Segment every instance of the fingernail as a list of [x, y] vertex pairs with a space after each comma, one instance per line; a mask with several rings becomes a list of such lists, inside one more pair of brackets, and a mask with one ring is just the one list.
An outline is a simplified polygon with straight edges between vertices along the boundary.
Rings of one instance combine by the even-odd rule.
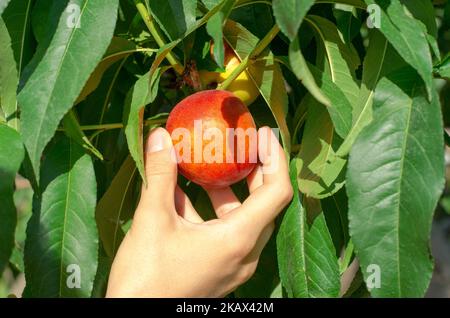
[[149, 137], [148, 137], [146, 150], [150, 153], [157, 152], [170, 147], [171, 145], [171, 141], [169, 133], [164, 129], [162, 128], [157, 128], [150, 133]]

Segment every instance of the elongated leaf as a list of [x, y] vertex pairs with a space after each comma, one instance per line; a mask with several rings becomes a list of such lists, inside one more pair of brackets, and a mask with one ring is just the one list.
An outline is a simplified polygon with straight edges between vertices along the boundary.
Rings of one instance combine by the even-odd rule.
[[134, 205], [131, 200], [132, 196], [132, 182], [136, 174], [136, 166], [131, 155], [124, 162], [112, 182], [108, 189], [99, 202], [96, 209], [96, 219], [99, 231], [100, 238], [106, 253], [109, 258], [113, 258], [124, 236], [121, 226], [123, 222], [129, 218], [134, 210]]
[[84, 148], [89, 151], [101, 160], [103, 160], [102, 154], [95, 148], [87, 137], [82, 130], [77, 117], [76, 113], [71, 109], [64, 117], [62, 121], [63, 122], [64, 130], [65, 134], [76, 142]]
[[[26, 64], [20, 77], [19, 93], [21, 90], [46, 54], [48, 49], [50, 46], [58, 28], [61, 17], [67, 9], [67, 1], [58, 1], [36, 0], [36, 2], [31, 13], [31, 24], [33, 33], [37, 42], [37, 47], [33, 56], [29, 63]], [[74, 7], [68, 9], [74, 10]], [[75, 22], [71, 19], [71, 23]], [[74, 19], [75, 16], [70, 16]]]
[[[288, 99], [283, 77], [279, 64], [275, 61], [273, 53], [266, 49], [260, 56], [261, 60], [254, 63], [248, 67], [247, 72], [255, 84], [259, 89], [264, 100], [271, 110], [280, 131], [285, 150], [289, 154], [291, 145], [289, 129], [286, 122], [286, 118], [288, 105]], [[224, 29], [224, 35], [226, 40], [235, 51], [237, 55], [241, 60], [249, 55], [258, 42], [258, 39], [241, 25], [235, 21], [228, 20]]]
[[0, 77], [4, 83], [0, 83], [0, 98], [2, 101], [3, 115], [11, 127], [19, 130], [18, 111], [19, 110], [16, 93], [20, 76], [23, 68], [30, 59], [32, 54], [32, 43], [30, 27], [30, 23], [31, 9], [33, 5], [33, 0], [12, 0], [4, 12], [2, 17], [4, 24], [1, 28], [1, 47], [0, 57], [2, 65], [0, 68], [2, 68]]
[[333, 15], [335, 16], [336, 20], [336, 24], [339, 30], [342, 35], [344, 42], [347, 44], [351, 43], [356, 36], [360, 33], [362, 22], [360, 18], [358, 17], [357, 10], [353, 7], [349, 5], [341, 4], [337, 4], [333, 11]]
[[291, 181], [294, 191], [293, 199], [286, 211], [283, 217], [277, 236], [277, 250], [280, 275], [281, 282], [289, 297], [308, 297], [308, 279], [306, 271], [305, 240], [307, 229], [305, 211], [300, 200], [297, 182], [297, 159], [292, 159], [290, 166], [290, 173]]
[[352, 106], [343, 92], [332, 80], [330, 75], [326, 72], [322, 72], [312, 65], [308, 65], [315, 79], [320, 85], [321, 89], [327, 97], [331, 102], [331, 105], [327, 109], [333, 122], [335, 130], [339, 135], [339, 136], [344, 138], [349, 132], [351, 128], [352, 124]]
[[5, 10], [2, 17], [8, 29], [12, 41], [11, 44], [13, 49], [19, 76], [21, 75], [24, 67], [32, 57], [33, 51], [33, 44], [30, 27], [31, 13], [34, 2], [33, 0], [11, 0], [8, 6]]
[[135, 44], [125, 39], [117, 37], [114, 37], [105, 55], [101, 61], [97, 66], [94, 71], [90, 76], [83, 89], [75, 104], [77, 104], [82, 101], [98, 87], [104, 74], [106, 70], [117, 62], [127, 57], [131, 54], [135, 52], [146, 52], [150, 57], [153, 51], [142, 49], [137, 49]]
[[[294, 191], [294, 197], [292, 202], [285, 212], [277, 237], [278, 262], [279, 266], [281, 282], [289, 297], [337, 297], [339, 290], [339, 277], [338, 264], [331, 238], [322, 212], [319, 216], [318, 215], [310, 229], [306, 223], [306, 214], [301, 202], [298, 191]], [[291, 161], [290, 170], [291, 181], [295, 190], [297, 184], [296, 180], [297, 174], [297, 158]]]
[[64, 137], [51, 147], [46, 156], [42, 166], [42, 192], [41, 196], [35, 195], [33, 213], [27, 229], [27, 238], [25, 248], [26, 289], [25, 296], [30, 297], [90, 297], [97, 267], [98, 239], [97, 227], [95, 223], [96, 183], [95, 174], [91, 158], [85, 154], [83, 148], [74, 142]]
[[330, 102], [326, 95], [322, 92], [310, 70], [300, 48], [299, 40], [296, 37], [291, 43], [289, 47], [289, 59], [290, 65], [292, 70], [296, 76], [314, 97], [321, 103], [326, 106], [330, 106]]
[[0, 107], [4, 118], [2, 119], [12, 127], [17, 130], [19, 126], [18, 118], [18, 108], [16, 96], [16, 92], [19, 80], [16, 66], [16, 62], [14, 58], [14, 53], [11, 46], [11, 39], [3, 19], [0, 18], [0, 100], [1, 102]]
[[65, 8], [67, 4], [65, 1], [58, 1], [58, 2], [43, 0], [35, 0], [32, 10], [31, 17], [31, 24], [33, 33], [36, 40], [38, 44], [42, 44], [49, 35], [51, 35], [55, 32], [49, 32], [55, 27], [49, 25], [51, 20], [50, 15], [55, 15], [56, 13], [53, 8], [57, 7], [60, 8], [59, 14], [54, 21], [59, 19], [59, 16]]
[[329, 233], [323, 212], [316, 217], [305, 238], [305, 248], [307, 269], [307, 273], [309, 284], [309, 296], [314, 298], [319, 297], [338, 297], [340, 288], [339, 269], [337, 258], [332, 239]]
[[345, 44], [340, 37], [337, 27], [333, 23], [326, 19], [315, 15], [310, 15], [305, 19], [316, 33], [318, 44], [323, 46], [326, 57], [324, 64], [323, 70], [331, 75], [332, 80], [343, 92], [354, 108], [354, 105], [358, 99], [359, 88], [355, 78], [355, 71], [361, 63], [355, 49], [349, 44]]
[[272, 7], [263, 3], [259, 3], [263, 5], [244, 5], [244, 1], [240, 0], [233, 10], [230, 16], [231, 19], [240, 23], [245, 27], [253, 34], [259, 38], [263, 38], [271, 29], [275, 25], [275, 20], [272, 13]]
[[124, 117], [125, 132], [127, 139], [129, 149], [131, 155], [135, 161], [141, 176], [146, 184], [146, 181], [143, 157], [144, 159], [143, 136], [143, 125], [144, 107], [156, 98], [159, 86], [159, 81], [161, 74], [168, 68], [159, 68], [154, 72], [150, 71], [141, 77], [132, 88], [127, 95], [125, 104], [126, 110]]
[[438, 76], [443, 77], [450, 79], [450, 54], [449, 54], [434, 68], [435, 72]]
[[292, 41], [296, 38], [298, 30], [303, 20], [307, 13], [314, 3], [314, 0], [304, 0], [300, 1], [296, 0], [273, 0], [272, 7], [273, 5], [273, 10], [276, 21], [282, 32]]
[[197, 1], [187, 0], [167, 0], [165, 1], [149, 1], [148, 4], [152, 15], [166, 34], [172, 41], [179, 39], [191, 28], [195, 25], [196, 19], [196, 15]]
[[224, 23], [228, 17], [237, 1], [238, 0], [228, 0], [222, 7], [220, 11], [213, 15], [208, 21], [206, 27], [207, 32], [212, 38], [214, 42], [214, 48], [213, 50], [214, 58], [216, 62], [220, 68], [224, 68], [224, 64], [225, 52], [223, 40], [223, 27]]
[[348, 154], [355, 140], [364, 127], [365, 127], [372, 121], [372, 108], [374, 91], [379, 79], [388, 72], [393, 71], [400, 66], [405, 64], [395, 53], [384, 36], [379, 32], [374, 30], [371, 34], [370, 38], [370, 42], [363, 65], [363, 76], [359, 96], [355, 105], [353, 112], [352, 128], [337, 152], [338, 156], [344, 157]]
[[406, 12], [400, 0], [365, 0], [366, 4], [371, 5], [378, 5], [381, 10], [381, 17], [380, 30], [385, 36], [391, 44], [408, 64], [415, 68], [425, 82], [429, 99], [431, 99], [433, 82], [432, 71], [432, 61], [431, 54], [429, 49], [427, 37], [419, 22]]
[[10, 257], [14, 244], [14, 236], [17, 218], [17, 214], [13, 198], [14, 192], [14, 182], [18, 171], [24, 157], [24, 148], [19, 134], [13, 129], [3, 124], [0, 124], [0, 203], [0, 243], [0, 276]]
[[1, 0], [0, 3], [0, 16], [1, 16], [3, 12], [8, 5], [10, 1], [11, 0]]
[[378, 297], [423, 297], [431, 277], [433, 266], [430, 258], [429, 243], [432, 216], [445, 182], [444, 175], [444, 145], [442, 131], [442, 118], [437, 94], [433, 94], [432, 102], [428, 103], [426, 90], [419, 77], [412, 69], [408, 68], [398, 71], [387, 78], [383, 78], [377, 86], [374, 104], [374, 121], [362, 131], [351, 151], [347, 177], [348, 183], [350, 233], [366, 279], [373, 273], [365, 271], [371, 263], [379, 267], [381, 276], [379, 288], [372, 288], [371, 295]]
[[[211, 0], [210, 3], [211, 6], [209, 11], [200, 19], [188, 29], [184, 35], [185, 38], [190, 35], [198, 29], [209, 21], [209, 19], [222, 9], [227, 3], [230, 0], [220, 0], [222, 1]], [[152, 64], [150, 71], [150, 78], [153, 78], [153, 73], [157, 70], [164, 59], [183, 39], [179, 38], [165, 45], [159, 49], [157, 53], [154, 61]]]
[[343, 188], [332, 196], [326, 198], [320, 201], [329, 231], [333, 241], [338, 258], [339, 257], [343, 248], [345, 247], [349, 240], [348, 219], [348, 199], [346, 193], [345, 188]]
[[436, 23], [435, 10], [432, 1], [414, 0], [401, 0], [402, 4], [412, 13], [414, 17], [424, 23], [426, 27], [428, 32], [432, 37], [437, 38], [437, 27]]
[[65, 11], [59, 22], [58, 28], [46, 53], [18, 97], [22, 110], [22, 121], [23, 125], [22, 134], [35, 174], [39, 170], [41, 153], [46, 145], [53, 135], [62, 117], [72, 106], [95, 67], [105, 52], [113, 34], [117, 14], [118, 0], [111, 1], [73, 0], [71, 4], [80, 6], [80, 17], [69, 24], [71, 13]]
[[107, 287], [110, 270], [111, 270], [112, 262], [111, 258], [107, 257], [103, 255], [99, 255], [99, 258], [97, 272], [94, 283], [92, 294], [91, 298], [104, 298], [106, 294]]
[[324, 198], [337, 192], [344, 184], [344, 177], [343, 170], [347, 161], [341, 158], [337, 158], [333, 148], [339, 142], [339, 138], [335, 133], [334, 128], [329, 115], [326, 109], [316, 101], [312, 99], [308, 107], [308, 116], [303, 135], [302, 146], [298, 155], [298, 168], [299, 173], [298, 178], [298, 185], [301, 192], [310, 197], [317, 198]]

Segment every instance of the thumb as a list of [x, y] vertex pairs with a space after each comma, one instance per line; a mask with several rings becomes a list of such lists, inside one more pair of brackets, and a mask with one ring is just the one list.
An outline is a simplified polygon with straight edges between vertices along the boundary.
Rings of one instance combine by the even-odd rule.
[[145, 164], [145, 172], [147, 180], [147, 187], [143, 186], [141, 201], [149, 203], [151, 207], [168, 208], [175, 210], [175, 203], [174, 198], [177, 181], [177, 165], [175, 153], [173, 149], [172, 141], [169, 133], [164, 128], [157, 128], [149, 134], [146, 145]]

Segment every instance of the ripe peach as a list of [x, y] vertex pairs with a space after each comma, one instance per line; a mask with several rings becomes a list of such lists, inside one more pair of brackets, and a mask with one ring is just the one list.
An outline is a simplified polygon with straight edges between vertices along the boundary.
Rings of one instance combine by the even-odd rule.
[[186, 178], [204, 187], [215, 188], [225, 187], [237, 182], [249, 175], [257, 163], [257, 133], [254, 121], [246, 106], [231, 92], [219, 90], [206, 90], [194, 94], [184, 99], [176, 105], [170, 114], [166, 126], [167, 130], [171, 135], [177, 157], [179, 170]]
[[[224, 58], [225, 72], [221, 73], [202, 70], [199, 71], [200, 80], [204, 86], [209, 86], [212, 84], [219, 84], [225, 81], [232, 73], [236, 67], [238, 67], [241, 62], [231, 47], [225, 42], [225, 56]], [[260, 93], [259, 90], [251, 78], [247, 71], [243, 71], [227, 88], [227, 90], [233, 93], [245, 103], [243, 104], [249, 105], [254, 102]], [[211, 47], [211, 55], [213, 48], [213, 44]]]

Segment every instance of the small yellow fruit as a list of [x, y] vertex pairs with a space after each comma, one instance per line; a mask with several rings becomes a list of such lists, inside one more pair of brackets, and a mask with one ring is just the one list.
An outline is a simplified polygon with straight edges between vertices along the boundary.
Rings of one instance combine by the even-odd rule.
[[[225, 44], [225, 55], [224, 59], [225, 71], [221, 73], [202, 70], [198, 71], [203, 87], [209, 87], [214, 84], [219, 84], [225, 81], [239, 65], [241, 62], [232, 49], [226, 42]], [[225, 89], [233, 93], [244, 102], [247, 106], [254, 102], [260, 93], [259, 90], [251, 78], [247, 71], [244, 71]], [[211, 53], [212, 55], [213, 45], [211, 45]]]

